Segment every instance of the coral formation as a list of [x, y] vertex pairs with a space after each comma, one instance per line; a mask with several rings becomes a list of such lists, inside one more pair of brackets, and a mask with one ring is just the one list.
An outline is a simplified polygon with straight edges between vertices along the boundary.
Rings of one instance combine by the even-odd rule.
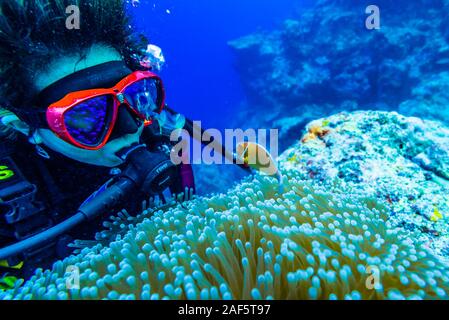
[[[437, 254], [447, 259], [449, 258], [449, 227], [447, 221], [449, 210], [449, 203], [447, 196], [449, 189], [449, 128], [438, 122], [400, 115], [394, 112], [371, 111], [365, 112], [358, 111], [351, 113], [344, 112], [333, 116], [311, 122], [307, 127], [308, 132], [302, 140], [285, 152], [280, 158], [284, 169], [298, 171], [303, 179], [326, 185], [332, 190], [361, 194], [375, 198], [378, 202], [392, 206], [389, 221], [394, 225], [416, 232], [416, 237], [420, 239]], [[310, 134], [324, 131], [325, 135]]]
[[[445, 265], [405, 231], [390, 225], [387, 208], [368, 198], [336, 192], [332, 194], [323, 187], [302, 182], [297, 171], [289, 169], [286, 173], [284, 192], [279, 195], [276, 180], [268, 177], [258, 176], [250, 178], [226, 194], [219, 194], [206, 198], [202, 197], [156, 212], [144, 211], [136, 225], [130, 224], [125, 235], [119, 236], [108, 245], [98, 244], [55, 264], [52, 270], [38, 270], [30, 280], [12, 290], [0, 292], [0, 299], [229, 299], [437, 299], [446, 298], [449, 287], [449, 272]], [[80, 272], [80, 289], [67, 289], [67, 281], [76, 267]]]

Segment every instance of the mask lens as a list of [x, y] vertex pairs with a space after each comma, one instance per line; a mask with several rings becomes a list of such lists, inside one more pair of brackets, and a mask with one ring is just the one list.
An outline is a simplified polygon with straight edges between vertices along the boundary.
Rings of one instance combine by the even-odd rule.
[[160, 80], [153, 78], [147, 78], [138, 81], [127, 87], [123, 92], [128, 102], [131, 106], [136, 111], [147, 119], [148, 119], [154, 114], [159, 112], [162, 104], [162, 93]]
[[110, 122], [112, 118], [113, 103], [112, 96], [100, 96], [85, 101], [73, 107], [64, 114], [64, 120], [66, 128], [73, 139], [82, 144], [89, 146], [96, 146], [101, 143], [108, 130]]

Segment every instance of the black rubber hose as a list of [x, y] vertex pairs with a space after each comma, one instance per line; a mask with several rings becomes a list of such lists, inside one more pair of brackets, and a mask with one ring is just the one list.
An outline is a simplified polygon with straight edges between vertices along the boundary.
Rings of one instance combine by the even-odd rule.
[[82, 213], [78, 212], [78, 213], [69, 218], [61, 223], [36, 235], [13, 244], [4, 248], [0, 249], [0, 260], [8, 259], [10, 257], [16, 256], [28, 250], [32, 249], [60, 236], [70, 230], [75, 226], [87, 220], [86, 218]]

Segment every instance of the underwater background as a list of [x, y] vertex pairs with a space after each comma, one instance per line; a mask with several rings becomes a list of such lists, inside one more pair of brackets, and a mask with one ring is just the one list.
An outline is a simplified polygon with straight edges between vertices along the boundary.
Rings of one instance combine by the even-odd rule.
[[271, 0], [251, 1], [199, 0], [191, 3], [178, 0], [161, 0], [159, 1], [147, 1], [131, 2], [128, 9], [134, 18], [134, 27], [142, 31], [153, 43], [161, 47], [167, 62], [161, 74], [167, 87], [168, 103], [178, 111], [195, 120], [201, 120], [205, 126], [220, 129], [229, 128], [233, 119], [240, 111], [240, 104], [245, 98], [245, 94], [236, 65], [236, 56], [228, 42], [258, 30], [272, 30], [282, 25], [283, 20], [295, 16], [295, 12], [309, 1], [300, 2], [291, 0], [282, 0], [275, 3]]
[[[0, 294], [0, 298], [85, 299], [449, 299], [449, 198], [449, 15], [449, 0], [352, 1], [334, 0], [304, 1], [194, 1], [161, 1], [129, 1], [128, 8], [135, 18], [132, 27], [144, 30], [152, 42], [163, 49], [168, 64], [161, 74], [167, 87], [168, 104], [188, 117], [215, 128], [279, 128], [280, 135], [279, 167], [284, 177], [281, 191], [276, 180], [263, 175], [247, 176], [228, 167], [195, 167], [199, 194], [194, 200], [161, 209], [144, 208], [142, 213], [134, 215], [124, 212], [114, 215], [97, 236], [97, 243], [54, 265], [52, 270], [38, 270], [30, 280]], [[380, 29], [368, 30], [365, 24], [368, 14], [364, 11], [371, 3], [380, 7]], [[81, 269], [81, 290], [70, 290], [65, 287], [68, 265]]]

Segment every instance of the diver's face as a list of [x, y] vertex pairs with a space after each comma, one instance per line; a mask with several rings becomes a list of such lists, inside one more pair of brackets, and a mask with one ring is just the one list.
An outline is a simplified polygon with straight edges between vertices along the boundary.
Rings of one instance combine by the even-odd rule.
[[[143, 129], [143, 124], [135, 123], [133, 126], [125, 128], [118, 128], [106, 145], [98, 150], [89, 150], [78, 147], [63, 140], [59, 137], [50, 129], [38, 129], [35, 133], [34, 140], [42, 143], [49, 148], [69, 158], [85, 163], [98, 166], [113, 167], [120, 165], [123, 161], [116, 154], [121, 150], [139, 142]], [[42, 90], [51, 84], [75, 72], [100, 64], [111, 61], [117, 61], [121, 60], [121, 56], [114, 50], [106, 47], [98, 46], [93, 46], [84, 59], [80, 61], [78, 56], [67, 57], [54, 61], [48, 71], [37, 75], [35, 81], [38, 90]], [[125, 117], [131, 115], [127, 114]]]
[[115, 167], [121, 165], [124, 161], [117, 156], [118, 151], [131, 146], [134, 144], [139, 143], [143, 128], [142, 124], [134, 134], [127, 134], [112, 140], [99, 150], [88, 150], [79, 148], [68, 143], [59, 138], [55, 133], [48, 129], [38, 129], [37, 134], [44, 145], [45, 145], [54, 151], [58, 152], [69, 158], [88, 164], [107, 167]]

